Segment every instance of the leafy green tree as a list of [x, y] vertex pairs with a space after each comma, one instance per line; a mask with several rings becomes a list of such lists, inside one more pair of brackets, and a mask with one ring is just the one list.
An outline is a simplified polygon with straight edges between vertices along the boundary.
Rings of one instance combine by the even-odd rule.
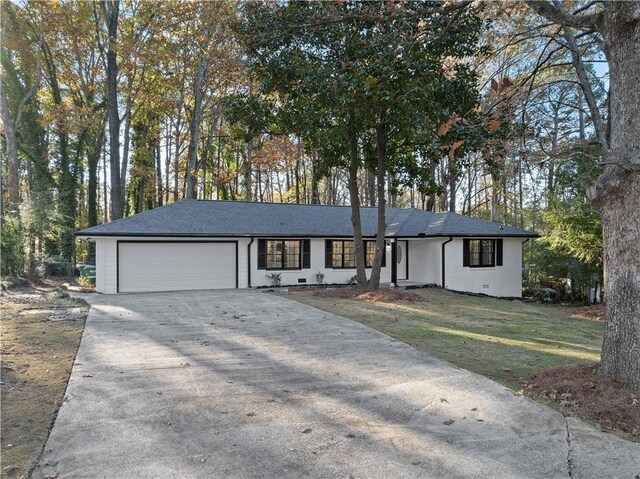
[[160, 114], [145, 107], [138, 112], [133, 122], [133, 136], [132, 140], [133, 150], [130, 169], [130, 181], [128, 187], [128, 200], [127, 209], [129, 214], [136, 214], [151, 209], [155, 206], [156, 167], [155, 162], [160, 140]]
[[278, 108], [277, 119], [283, 131], [298, 135], [320, 152], [325, 168], [338, 166], [347, 170], [356, 255], [358, 287], [366, 287], [366, 278], [360, 214], [358, 172], [364, 164], [362, 150], [364, 144], [370, 142], [375, 152], [375, 161], [367, 164], [377, 175], [378, 226], [375, 257], [369, 287], [379, 287], [381, 261], [384, 253], [386, 174], [392, 168], [391, 159], [399, 166], [406, 157], [403, 145], [419, 143], [434, 145], [435, 150], [452, 158], [460, 157], [465, 140], [458, 139], [445, 147], [443, 140], [447, 133], [462, 130], [450, 128], [438, 138], [435, 131], [458, 110], [461, 116], [473, 115], [477, 102], [476, 75], [471, 67], [462, 61], [457, 62], [451, 74], [443, 68], [446, 59], [460, 60], [476, 51], [477, 36], [482, 24], [473, 11], [432, 3], [389, 4], [353, 1], [321, 3], [291, 2], [284, 4], [250, 4], [239, 30], [247, 48], [249, 68], [260, 82], [263, 95], [273, 99]]
[[18, 276], [22, 276], [24, 269], [23, 242], [23, 234], [20, 220], [16, 214], [6, 214], [3, 219], [1, 242], [0, 241], [1, 249], [0, 253], [1, 259], [1, 269], [0, 274], [5, 275]]

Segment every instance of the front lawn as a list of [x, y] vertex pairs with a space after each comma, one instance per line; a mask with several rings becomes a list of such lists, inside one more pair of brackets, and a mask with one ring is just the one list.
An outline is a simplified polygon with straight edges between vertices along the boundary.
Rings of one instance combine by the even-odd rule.
[[23, 287], [2, 292], [0, 303], [2, 318], [0, 325], [0, 352], [2, 356], [1, 405], [2, 418], [1, 429], [1, 463], [0, 478], [23, 478], [28, 477], [43, 447], [62, 401], [83, 329], [88, 307], [85, 301], [74, 299], [57, 289], [47, 288]]
[[361, 293], [347, 288], [312, 292], [298, 291], [287, 293], [287, 297], [335, 314], [360, 322], [436, 357], [495, 380], [515, 390], [521, 390], [533, 398], [558, 409], [564, 414], [575, 415], [595, 422], [603, 429], [619, 433], [625, 438], [637, 441], [640, 436], [640, 396], [617, 381], [603, 379], [594, 374], [593, 366], [599, 361], [604, 325], [601, 308], [574, 308], [459, 294], [439, 289], [423, 289], [404, 292], [395, 290]]
[[483, 375], [514, 389], [521, 389], [525, 379], [549, 369], [584, 364], [595, 364], [599, 359], [604, 322], [572, 315], [576, 310], [559, 306], [544, 305], [465, 295], [438, 289], [420, 289], [409, 292], [419, 295], [424, 301], [364, 301], [308, 292], [289, 292], [288, 297], [321, 309], [358, 321], [434, 356], [448, 361], [458, 366]]

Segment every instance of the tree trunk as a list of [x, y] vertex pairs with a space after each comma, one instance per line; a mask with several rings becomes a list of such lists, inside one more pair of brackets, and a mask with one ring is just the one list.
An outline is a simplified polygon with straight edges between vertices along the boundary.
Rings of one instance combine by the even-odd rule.
[[317, 152], [313, 151], [312, 155], [311, 176], [311, 204], [320, 204], [319, 183], [319, 175], [317, 169]]
[[[131, 132], [131, 125], [132, 121], [131, 118], [132, 100], [130, 96], [127, 102], [127, 105], [125, 113], [125, 122], [123, 136], [123, 148], [120, 171], [120, 181], [122, 186], [123, 200], [126, 195], [127, 174], [129, 159], [129, 154], [131, 139], [130, 140]], [[128, 88], [132, 90], [132, 82], [130, 82]]]
[[176, 122], [175, 135], [176, 133], [175, 142], [174, 165], [174, 179], [173, 183], [174, 187], [173, 198], [173, 202], [178, 201], [179, 197], [179, 165], [180, 151], [182, 143], [181, 139], [181, 118], [179, 114]]
[[364, 249], [364, 245], [362, 235], [362, 230], [359, 193], [358, 184], [358, 172], [360, 164], [358, 150], [358, 139], [357, 132], [354, 127], [350, 127], [347, 133], [350, 148], [348, 185], [352, 215], [351, 219], [353, 228], [356, 263], [356, 280], [358, 289], [367, 289], [367, 282]]
[[[426, 202], [425, 210], [428, 211], [435, 212], [436, 202], [436, 196], [435, 192], [431, 189]], [[432, 161], [429, 167], [429, 176], [432, 185], [436, 183], [436, 163]]]
[[172, 121], [170, 118], [167, 122], [167, 127], [169, 130], [167, 133], [165, 141], [165, 167], [164, 190], [164, 203], [167, 204], [169, 203], [169, 189], [170, 169], [172, 157], [171, 158], [172, 150], [172, 133], [171, 129]]
[[[98, 166], [102, 148], [104, 143], [105, 130], [103, 119], [100, 122], [98, 136], [87, 152], [88, 187], [87, 196], [87, 226], [91, 227], [98, 224]], [[94, 243], [89, 244], [94, 246]]]
[[17, 154], [17, 146], [15, 125], [9, 107], [5, 89], [2, 87], [2, 93], [0, 97], [1, 115], [4, 126], [6, 149], [7, 173], [7, 188], [9, 195], [9, 201], [6, 208], [10, 211], [17, 211], [20, 197], [19, 182], [19, 162]]
[[103, 204], [104, 202], [103, 211], [103, 222], [107, 223], [110, 216], [109, 206], [108, 201], [108, 196], [107, 173], [107, 161], [106, 140], [106, 136], [105, 134], [102, 145], [103, 171]]
[[[71, 162], [71, 158], [69, 150], [69, 136], [68, 125], [65, 118], [61, 117], [55, 123], [54, 131], [58, 139], [58, 169], [59, 173], [57, 181], [58, 197], [57, 208], [61, 219], [60, 254], [70, 261], [73, 259], [75, 243], [73, 233], [75, 229], [75, 220], [77, 209], [77, 185], [75, 172], [76, 168]], [[62, 105], [62, 91], [59, 83], [58, 74], [51, 54], [48, 50], [45, 59], [52, 99], [56, 106]], [[79, 136], [76, 152], [75, 164], [78, 164], [83, 150], [87, 129], [83, 129]]]
[[301, 139], [302, 138], [298, 137], [297, 146], [297, 152], [295, 166], [295, 174], [294, 178], [295, 184], [295, 192], [296, 204], [301, 204], [300, 189], [300, 165], [302, 161], [302, 146]]
[[162, 176], [161, 159], [161, 146], [159, 140], [155, 146], [156, 160], [156, 180], [157, 184], [156, 199], [157, 206], [163, 206], [163, 180]]
[[[98, 136], [87, 153], [87, 170], [88, 175], [87, 198], [87, 226], [91, 227], [98, 224], [98, 172], [99, 162], [104, 143], [105, 133], [104, 123], [101, 119], [100, 123]], [[95, 264], [95, 242], [88, 242], [88, 263]]]
[[[389, 174], [388, 179], [388, 196], [390, 200], [391, 207], [397, 207], [396, 181], [393, 174]], [[378, 193], [381, 191], [378, 185]], [[379, 172], [377, 172], [377, 177], [379, 177]], [[378, 160], [379, 162], [379, 157]], [[386, 160], [385, 163], [386, 165]]]
[[637, 15], [638, 2], [610, 2], [606, 11], [602, 28], [609, 62], [610, 80], [610, 129], [611, 133], [609, 149], [602, 154], [606, 165], [603, 175], [588, 190], [589, 196], [602, 217], [605, 258], [604, 264], [605, 282], [606, 314], [605, 333], [599, 375], [624, 381], [632, 390], [640, 390], [640, 140], [640, 68], [640, 19]]
[[367, 172], [367, 178], [368, 188], [370, 195], [369, 202], [369, 206], [374, 207], [376, 206], [376, 183], [375, 176], [372, 172], [368, 171]]
[[491, 193], [491, 215], [490, 219], [493, 223], [498, 221], [499, 194], [500, 185], [499, 182], [500, 181], [498, 177], [494, 175], [491, 175], [492, 180]]
[[[602, 117], [592, 88], [588, 78], [587, 72], [576, 45], [575, 36], [571, 27], [563, 27], [563, 36], [571, 53], [573, 66], [574, 66], [579, 83], [585, 96], [586, 100], [597, 137], [601, 145], [605, 150], [607, 146], [606, 126]], [[614, 89], [610, 87], [610, 92]]]
[[585, 118], [583, 106], [583, 91], [581, 86], [577, 86], [577, 105], [579, 128], [579, 139], [583, 142], [586, 138], [585, 123]]
[[252, 146], [250, 140], [246, 145], [246, 159], [244, 171], [245, 181], [246, 197], [246, 201], [251, 202], [252, 200]]
[[194, 94], [195, 100], [194, 111], [191, 117], [190, 128], [190, 142], [188, 148], [188, 158], [186, 178], [187, 183], [186, 198], [196, 199], [197, 165], [197, 151], [202, 113], [202, 104], [204, 77], [206, 72], [206, 66], [205, 59], [201, 56], [198, 61], [198, 67], [197, 76], [194, 83]]
[[386, 123], [382, 120], [376, 129], [376, 136], [377, 158], [376, 170], [377, 192], [377, 219], [376, 248], [372, 266], [370, 280], [368, 285], [370, 290], [378, 289], [380, 286], [380, 277], [382, 261], [383, 256], [386, 250], [385, 240], [386, 228], [385, 211], [386, 207], [385, 190], [385, 176], [387, 160], [387, 154], [388, 132]]
[[107, 55], [107, 102], [109, 126], [110, 161], [110, 170], [111, 188], [110, 192], [111, 208], [111, 221], [124, 217], [124, 193], [121, 181], [120, 172], [120, 121], [118, 107], [118, 94], [117, 87], [118, 77], [117, 54], [118, 19], [119, 15], [119, 0], [109, 0], [102, 3], [103, 10], [107, 26], [109, 37]]
[[449, 211], [455, 213], [456, 211], [456, 199], [457, 183], [457, 179], [456, 175], [452, 172], [450, 167], [449, 172]]

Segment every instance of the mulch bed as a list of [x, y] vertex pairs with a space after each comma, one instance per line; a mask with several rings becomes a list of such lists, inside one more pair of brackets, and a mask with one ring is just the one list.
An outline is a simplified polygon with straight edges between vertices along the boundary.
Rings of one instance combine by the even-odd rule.
[[424, 299], [417, 294], [402, 290], [382, 288], [377, 290], [369, 291], [362, 291], [355, 288], [338, 288], [332, 289], [319, 290], [313, 293], [318, 296], [364, 301], [393, 303], [394, 302], [420, 302]]
[[629, 390], [622, 382], [597, 377], [595, 366], [579, 366], [568, 368], [560, 368], [544, 372], [531, 378], [525, 384], [527, 389], [545, 398], [551, 399], [563, 406], [571, 408], [579, 416], [599, 422], [603, 429], [618, 429], [626, 432], [635, 437], [640, 437], [640, 393]]

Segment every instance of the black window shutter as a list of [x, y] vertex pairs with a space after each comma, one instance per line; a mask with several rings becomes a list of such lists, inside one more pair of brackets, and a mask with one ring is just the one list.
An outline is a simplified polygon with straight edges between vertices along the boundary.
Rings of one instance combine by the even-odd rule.
[[502, 266], [503, 264], [503, 239], [497, 239], [496, 242], [496, 265], [498, 266]]
[[325, 268], [332, 268], [332, 240], [326, 240], [325, 243]]
[[259, 239], [258, 242], [258, 259], [257, 263], [258, 269], [266, 269], [266, 240], [264, 239]]
[[310, 269], [311, 265], [310, 266], [311, 261], [310, 240], [306, 239], [302, 241], [302, 249], [303, 253], [302, 268], [305, 269]]
[[468, 267], [470, 264], [470, 240], [468, 239], [463, 239], [463, 266]]

